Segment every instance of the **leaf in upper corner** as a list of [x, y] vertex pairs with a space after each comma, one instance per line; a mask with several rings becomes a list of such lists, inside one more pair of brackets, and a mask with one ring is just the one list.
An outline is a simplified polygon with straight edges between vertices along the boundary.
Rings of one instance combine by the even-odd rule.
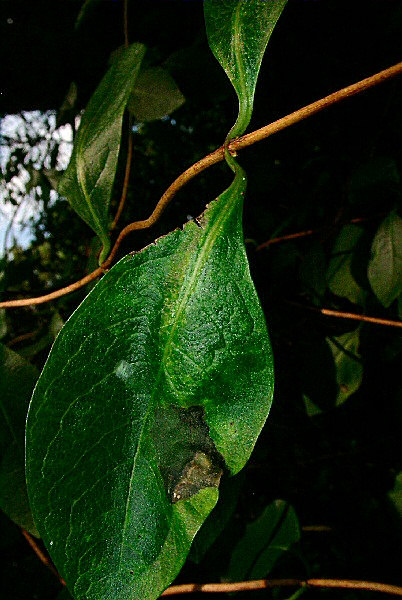
[[363, 228], [353, 224], [347, 224], [341, 230], [335, 242], [332, 252], [332, 257], [328, 265], [327, 276], [328, 287], [333, 294], [347, 299], [354, 304], [364, 304], [365, 292], [359, 285], [356, 280], [352, 271], [353, 254], [364, 232]]
[[381, 224], [374, 238], [372, 245], [372, 255], [368, 267], [368, 277], [372, 288], [379, 301], [386, 307], [389, 307], [392, 303], [402, 292], [402, 219], [398, 216], [396, 212], [391, 212]]
[[339, 406], [351, 395], [358, 390], [361, 384], [363, 376], [363, 366], [361, 360], [360, 354], [358, 353], [360, 340], [360, 328], [339, 336], [327, 338], [327, 342], [331, 350], [334, 359], [336, 372], [336, 379], [338, 390], [335, 405]]
[[88, 17], [97, 4], [101, 1], [99, 0], [84, 0], [76, 20], [74, 28], [77, 30]]
[[127, 105], [128, 109], [138, 121], [150, 121], [159, 119], [170, 114], [185, 103], [185, 98], [179, 89], [173, 78], [167, 70], [161, 67], [153, 67], [141, 71], [138, 76]]
[[142, 44], [132, 44], [119, 55], [102, 80], [92, 97], [82, 117], [80, 127], [77, 134], [70, 163], [59, 185], [59, 193], [66, 197], [74, 209], [99, 237], [103, 244], [100, 262], [104, 260], [110, 248], [109, 231], [109, 207], [116, 170], [120, 144], [123, 113], [138, 73], [146, 49]]
[[18, 354], [0, 343], [0, 502], [0, 508], [16, 523], [37, 537], [38, 533], [34, 524], [28, 501], [25, 479], [24, 449], [25, 441], [25, 423], [29, 400], [39, 374], [35, 368]]
[[264, 578], [269, 574], [278, 558], [300, 539], [300, 528], [294, 509], [282, 500], [276, 500], [265, 508], [261, 516], [247, 526], [245, 533], [233, 550], [227, 574], [228, 580], [237, 581]]
[[273, 383], [272, 356], [264, 318], [250, 275], [244, 247], [241, 221], [245, 180], [237, 177], [231, 187], [207, 208], [198, 225], [192, 221], [136, 254], [126, 256], [104, 276], [65, 325], [54, 345], [31, 402], [27, 428], [27, 474], [29, 495], [38, 527], [56, 565], [76, 599], [108, 599], [113, 589], [113, 599], [154, 598], [171, 582], [183, 564], [194, 536], [217, 501], [217, 487], [222, 467], [235, 474], [246, 464], [271, 405]]
[[286, 0], [269, 1], [265, 0], [204, 0], [204, 10], [208, 41], [212, 51], [224, 69], [238, 95], [240, 102], [238, 118], [230, 133], [231, 138], [241, 135], [250, 121], [257, 79], [261, 63], [267, 44], [275, 26], [286, 4]]

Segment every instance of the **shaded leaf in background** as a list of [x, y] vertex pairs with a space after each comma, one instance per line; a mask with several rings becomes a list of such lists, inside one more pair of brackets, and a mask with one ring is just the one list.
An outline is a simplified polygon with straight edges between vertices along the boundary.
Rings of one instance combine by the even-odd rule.
[[105, 75], [92, 97], [82, 117], [81, 122], [75, 141], [71, 160], [57, 190], [67, 198], [71, 205], [81, 217], [95, 232], [103, 243], [103, 247], [100, 262], [104, 260], [110, 248], [109, 231], [109, 208], [120, 146], [123, 113], [138, 73], [146, 49], [142, 44], [133, 44], [121, 52]]
[[394, 486], [393, 490], [388, 493], [388, 496], [395, 508], [402, 520], [402, 470], [396, 477]]
[[141, 121], [145, 122], [159, 119], [170, 114], [181, 106], [185, 102], [185, 98], [177, 86], [173, 78], [167, 70], [161, 67], [154, 67], [140, 71], [136, 81], [127, 105], [128, 110], [133, 114], [137, 121]]
[[301, 339], [297, 345], [297, 359], [300, 366], [299, 374], [301, 390], [307, 414], [311, 416], [334, 407], [337, 398], [338, 388], [336, 381], [336, 370], [333, 355], [326, 340], [322, 337], [315, 336], [311, 339]]
[[23, 357], [30, 360], [34, 358], [38, 354], [52, 345], [59, 332], [62, 328], [64, 323], [59, 313], [55, 311], [52, 316], [48, 325], [45, 330], [36, 341], [19, 349], [19, 354]]
[[300, 531], [298, 519], [293, 508], [281, 500], [276, 500], [265, 508], [261, 516], [247, 526], [245, 534], [234, 548], [227, 573], [227, 579], [234, 581], [264, 578], [269, 574], [278, 558], [300, 539]]
[[363, 367], [359, 353], [360, 333], [360, 327], [354, 330], [339, 336], [327, 338], [327, 341], [332, 353], [334, 359], [336, 372], [336, 379], [338, 390], [335, 405], [339, 406], [351, 395], [358, 390], [362, 381], [363, 373]]
[[0, 458], [0, 508], [16, 523], [34, 535], [39, 536], [33, 521], [27, 495], [25, 479], [25, 459], [24, 455], [25, 439], [25, 423], [29, 400], [39, 374], [36, 368], [15, 352], [0, 343]]
[[402, 219], [398, 216], [396, 212], [391, 212], [381, 224], [374, 238], [372, 245], [372, 255], [368, 267], [368, 276], [370, 284], [375, 294], [379, 300], [385, 307], [389, 307], [394, 300], [402, 293]]
[[101, 0], [84, 0], [83, 2], [75, 23], [75, 29], [78, 29], [88, 17], [92, 11], [100, 1]]
[[307, 292], [312, 298], [313, 303], [317, 305], [321, 305], [323, 296], [324, 296], [327, 284], [326, 279], [326, 258], [321, 244], [315, 243], [302, 259], [299, 271], [299, 275], [302, 283]]
[[277, 22], [286, 4], [286, 0], [278, 0], [272, 2], [261, 0], [243, 0], [235, 2], [231, 0], [204, 0], [204, 11], [206, 27], [210, 48], [228, 76], [239, 98], [239, 114], [236, 122], [228, 135], [232, 138], [242, 134], [250, 121], [253, 105], [256, 83], [261, 63], [267, 44]]
[[332, 257], [329, 263], [327, 273], [327, 280], [330, 291], [336, 295], [348, 299], [351, 303], [360, 304], [364, 303], [365, 293], [363, 289], [358, 285], [352, 272], [352, 266], [353, 254], [360, 239], [364, 232], [363, 228], [353, 224], [347, 224], [341, 230], [335, 242], [332, 252]]
[[235, 510], [242, 485], [244, 481], [243, 472], [234, 477], [225, 477], [220, 485], [219, 494], [219, 501], [198, 532], [192, 545], [189, 557], [198, 564], [202, 561], [206, 553], [224, 530]]
[[[352, 174], [347, 185], [348, 197], [352, 204], [357, 205], [361, 205], [367, 210], [368, 206], [372, 205], [383, 210], [388, 200], [390, 206], [394, 205], [400, 196], [400, 177], [397, 162], [392, 158], [385, 156], [376, 156], [375, 158], [364, 163]], [[381, 204], [377, 203], [379, 198], [381, 198]]]

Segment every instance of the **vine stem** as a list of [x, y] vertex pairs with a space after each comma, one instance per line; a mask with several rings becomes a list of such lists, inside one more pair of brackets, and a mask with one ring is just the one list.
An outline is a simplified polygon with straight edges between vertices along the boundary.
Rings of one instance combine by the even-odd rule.
[[366, 590], [389, 594], [393, 595], [402, 596], [402, 587], [370, 581], [331, 579], [310, 579], [306, 580], [292, 579], [263, 579], [259, 580], [247, 581], [227, 583], [187, 584], [169, 586], [162, 594], [163, 596], [192, 593], [196, 592], [209, 593], [226, 593], [230, 592], [258, 590], [277, 587], [325, 588], [351, 589]]
[[[178, 191], [197, 175], [213, 165], [221, 162], [224, 158], [224, 145], [191, 166], [176, 179], [163, 194], [151, 215], [145, 220], [137, 221], [126, 226], [120, 233], [107, 260], [98, 268], [83, 278], [70, 285], [45, 295], [34, 298], [29, 298], [0, 302], [0, 308], [9, 308], [40, 304], [50, 301], [79, 289], [98, 277], [109, 268], [123, 239], [132, 231], [149, 228], [157, 222], [164, 210]], [[229, 145], [229, 150], [234, 153], [266, 138], [290, 126], [311, 116], [332, 105], [352, 96], [360, 93], [402, 73], [402, 62], [401, 62], [331, 94], [296, 111], [268, 125], [234, 140]]]
[[[256, 251], [260, 251], [265, 248], [271, 245], [285, 241], [307, 237], [324, 231], [329, 227], [321, 227], [319, 228], [306, 230], [290, 234], [286, 234], [282, 236], [269, 239], [259, 245], [255, 249]], [[366, 221], [379, 216], [383, 217], [387, 216], [383, 213], [380, 215], [376, 215], [364, 217], [359, 217], [348, 220], [343, 222], [342, 224], [354, 224]]]
[[368, 316], [355, 313], [344, 312], [325, 308], [321, 308], [289, 301], [287, 301], [287, 305], [288, 304], [311, 311], [318, 312], [326, 316], [335, 317], [359, 321], [371, 323], [381, 325], [402, 328], [402, 321], [397, 321], [373, 317]]
[[[330, 579], [309, 579], [305, 580], [295, 579], [261, 579], [259, 580], [245, 581], [225, 583], [213, 583], [199, 584], [193, 583], [177, 585], [173, 585], [167, 588], [161, 595], [166, 596], [200, 592], [205, 593], [226, 593], [230, 592], [260, 590], [269, 588], [280, 587], [319, 588], [354, 589], [373, 591], [393, 595], [402, 596], [402, 587], [394, 585], [368, 581], [356, 580]], [[50, 560], [42, 551], [32, 536], [26, 530], [22, 529], [22, 534], [43, 564], [57, 577], [62, 585], [65, 586], [65, 582], [56, 569]]]

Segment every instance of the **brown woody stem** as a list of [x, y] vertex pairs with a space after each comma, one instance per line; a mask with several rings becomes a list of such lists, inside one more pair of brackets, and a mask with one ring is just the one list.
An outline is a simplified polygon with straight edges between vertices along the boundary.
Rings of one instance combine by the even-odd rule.
[[[153, 212], [147, 219], [129, 224], [121, 231], [109, 256], [102, 266], [78, 281], [66, 287], [49, 294], [40, 297], [0, 302], [0, 308], [11, 308], [44, 303], [70, 293], [79, 289], [102, 274], [111, 264], [123, 239], [132, 231], [149, 228], [157, 222], [166, 207], [179, 190], [197, 175], [211, 166], [220, 162], [224, 159], [224, 145], [206, 156], [182, 173], [169, 187], [162, 196]], [[266, 126], [232, 141], [229, 146], [229, 150], [235, 152], [264, 139], [338, 102], [379, 84], [397, 75], [402, 73], [402, 62], [333, 93], [286, 116]]]

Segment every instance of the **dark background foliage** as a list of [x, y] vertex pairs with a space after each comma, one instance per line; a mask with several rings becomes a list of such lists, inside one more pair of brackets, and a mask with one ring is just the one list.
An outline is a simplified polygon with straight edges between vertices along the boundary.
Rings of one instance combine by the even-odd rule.
[[[402, 465], [400, 442], [402, 415], [399, 383], [400, 351], [397, 329], [366, 324], [360, 328], [359, 353], [364, 375], [358, 391], [336, 408], [336, 367], [326, 339], [356, 330], [356, 322], [325, 317], [305, 307], [320, 306], [397, 320], [397, 301], [386, 309], [373, 294], [366, 274], [372, 240], [384, 217], [400, 203], [402, 81], [398, 78], [340, 104], [242, 152], [239, 160], [249, 175], [244, 224], [251, 270], [266, 315], [274, 350], [277, 383], [273, 408], [242, 481], [237, 507], [227, 527], [198, 566], [189, 560], [178, 580], [215, 581], [224, 576], [234, 544], [248, 522], [256, 518], [271, 501], [280, 497], [293, 505], [302, 526], [325, 525], [328, 531], [303, 531], [300, 543], [277, 563], [271, 575], [288, 577], [327, 576], [401, 583], [401, 522], [388, 494]], [[136, 125], [130, 187], [121, 226], [149, 214], [166, 187], [185, 168], [221, 144], [236, 115], [236, 104], [229, 84], [206, 44], [201, 1], [132, 1], [129, 6], [129, 37], [148, 45], [147, 64], [167, 67], [187, 101], [168, 118]], [[329, 93], [400, 61], [402, 10], [401, 0], [291, 0], [276, 28], [262, 64], [251, 131]], [[55, 113], [59, 121], [72, 123], [89, 99], [105, 71], [111, 52], [123, 44], [122, 1], [92, 2], [78, 29], [73, 28], [82, 2], [2, 1], [0, 5], [0, 33], [4, 48], [0, 103], [0, 115], [38, 111]], [[16, 245], [7, 253], [3, 299], [36, 295], [71, 283], [91, 269], [93, 234], [62, 198], [50, 203], [50, 182], [41, 175], [37, 199], [44, 203], [38, 219], [32, 223], [33, 241], [25, 252]], [[0, 543], [3, 597], [54, 599], [60, 590], [57, 580], [38, 561], [15, 526], [2, 514]], [[55, 313], [65, 321], [89, 290], [81, 290], [50, 304], [7, 312], [4, 341], [42, 368], [52, 341], [48, 326]], [[127, 237], [119, 255], [139, 248], [201, 213], [206, 203], [223, 191], [231, 176], [225, 165], [216, 166], [198, 177], [179, 193], [158, 224], [151, 230]], [[344, 223], [361, 216], [361, 235], [351, 257], [351, 272], [365, 298], [364, 307], [330, 291], [325, 276], [337, 237]], [[41, 140], [34, 135], [22, 149], [13, 139], [2, 139], [14, 151], [3, 175], [8, 182], [20, 164], [31, 165], [28, 148]], [[317, 234], [257, 251], [257, 245], [272, 237], [317, 227]], [[120, 160], [112, 206], [117, 207], [123, 179], [127, 142], [125, 122]], [[59, 111], [72, 80], [78, 91], [75, 107]], [[312, 591], [307, 594], [363, 598], [370, 593]], [[306, 411], [306, 396], [321, 411], [313, 417]], [[13, 342], [30, 331], [30, 341]], [[5, 196], [3, 204], [24, 202]], [[57, 144], [50, 159], [54, 167], [58, 151]]]

